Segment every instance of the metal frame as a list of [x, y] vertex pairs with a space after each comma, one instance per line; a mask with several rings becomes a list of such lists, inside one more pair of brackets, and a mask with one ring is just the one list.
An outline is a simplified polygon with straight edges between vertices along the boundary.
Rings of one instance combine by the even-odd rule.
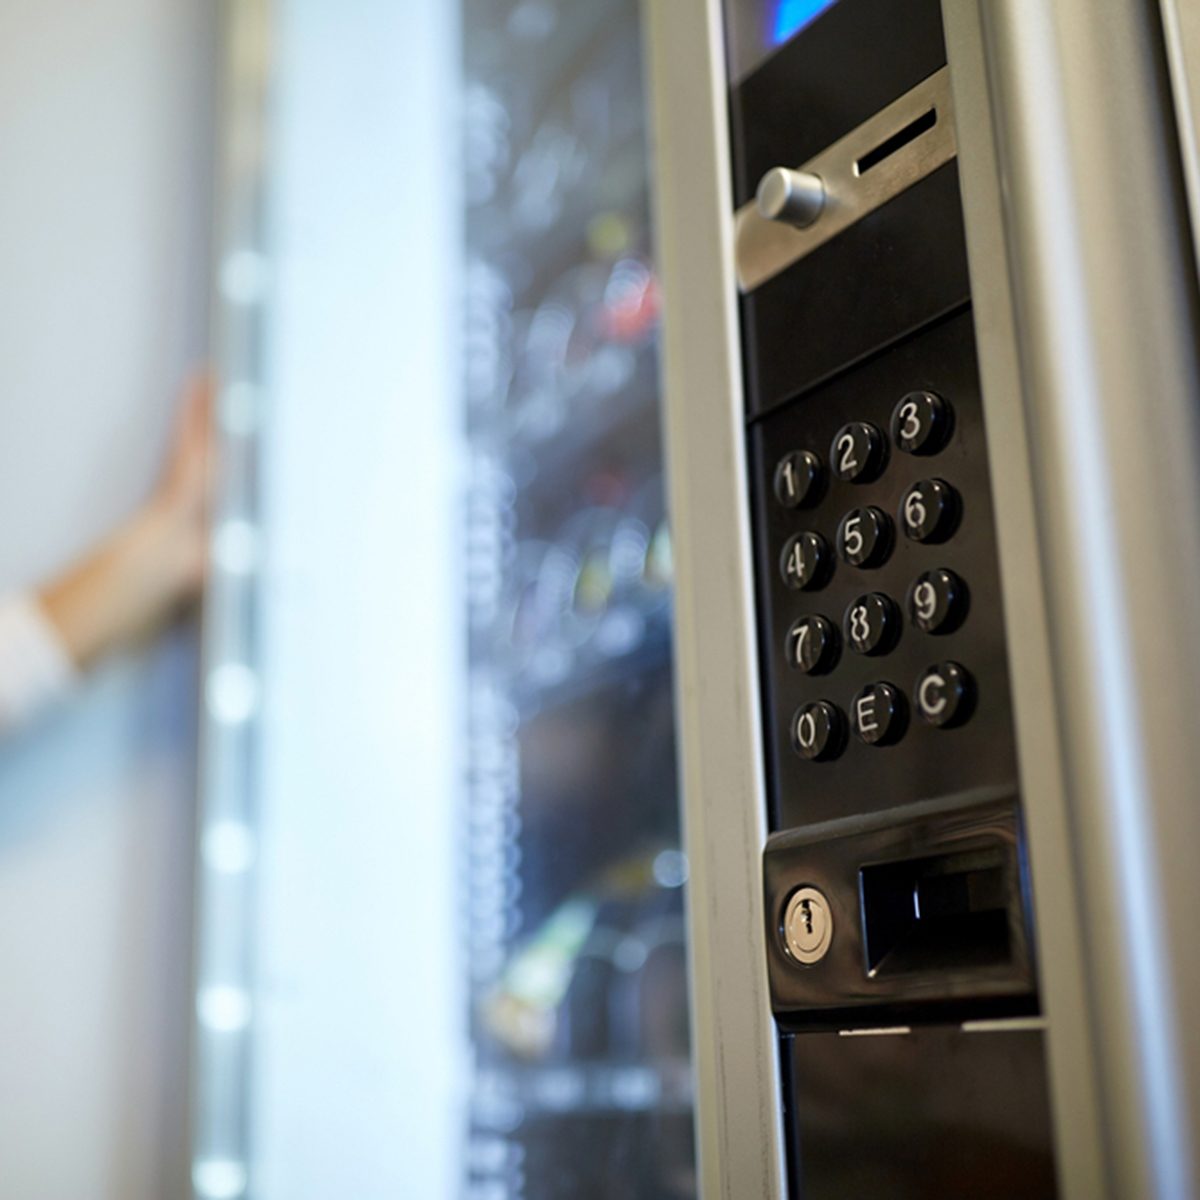
[[676, 669], [686, 849], [689, 861], [689, 936], [692, 976], [692, 1028], [697, 1086], [697, 1137], [702, 1195], [708, 1200], [772, 1200], [785, 1194], [778, 1039], [770, 1009], [762, 935], [764, 924], [761, 857], [766, 835], [740, 356], [734, 265], [733, 202], [720, 0], [704, 0], [681, 21], [675, 5], [645, 4], [654, 111], [657, 249], [666, 300], [663, 341], [670, 505], [678, 584], [676, 596]]
[[256, 882], [256, 825], [253, 745], [259, 698], [257, 666], [257, 468], [262, 389], [262, 316], [268, 278], [262, 231], [270, 60], [270, 0], [223, 0], [219, 7], [220, 80], [215, 188], [215, 275], [211, 319], [213, 360], [221, 388], [217, 412], [219, 472], [204, 619], [202, 665], [204, 688], [200, 741], [193, 959], [196, 1010], [191, 1049], [191, 1193], [199, 1200], [235, 1200], [252, 1189], [247, 1099], [252, 1027], [253, 906]]
[[1200, 996], [1200, 948], [1189, 926], [1200, 899], [1194, 849], [1200, 845], [1200, 743], [1194, 728], [1200, 697], [1200, 663], [1191, 626], [1200, 596], [1200, 501], [1196, 278], [1162, 46], [1162, 33], [1149, 6], [1113, 3], [1100, 18], [1090, 0], [945, 0], [950, 53], [957, 66], [963, 174], [990, 438], [997, 492], [1026, 808], [1029, 824], [1063, 1188], [1068, 1197], [1183, 1197], [1200, 1188], [1200, 1047], [1187, 1024]]

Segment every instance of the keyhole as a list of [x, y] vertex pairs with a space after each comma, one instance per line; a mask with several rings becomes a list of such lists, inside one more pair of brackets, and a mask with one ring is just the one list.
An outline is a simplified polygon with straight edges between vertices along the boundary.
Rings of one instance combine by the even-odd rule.
[[804, 899], [801, 904], [802, 913], [805, 925], [806, 933], [811, 937], [813, 933], [813, 916], [811, 899]]

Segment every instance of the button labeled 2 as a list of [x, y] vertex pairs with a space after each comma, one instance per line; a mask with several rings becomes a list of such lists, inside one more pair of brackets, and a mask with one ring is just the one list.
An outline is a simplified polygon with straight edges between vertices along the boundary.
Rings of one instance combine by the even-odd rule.
[[875, 479], [883, 467], [886, 455], [886, 447], [882, 433], [878, 428], [868, 422], [851, 422], [841, 428], [835, 436], [831, 449], [832, 468], [837, 477], [845, 482], [866, 483]]

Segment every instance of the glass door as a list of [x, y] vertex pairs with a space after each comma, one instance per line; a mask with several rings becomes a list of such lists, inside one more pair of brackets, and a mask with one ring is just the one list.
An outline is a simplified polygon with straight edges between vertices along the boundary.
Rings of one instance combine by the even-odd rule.
[[464, 9], [466, 263], [465, 405], [469, 457], [469, 950], [472, 1041], [470, 1195], [481, 1197], [682, 1197], [694, 1195], [685, 944], [671, 665], [671, 542], [665, 511], [656, 332], [660, 300], [649, 229], [649, 172], [638, 5], [630, 0], [586, 4], [468, 0]]

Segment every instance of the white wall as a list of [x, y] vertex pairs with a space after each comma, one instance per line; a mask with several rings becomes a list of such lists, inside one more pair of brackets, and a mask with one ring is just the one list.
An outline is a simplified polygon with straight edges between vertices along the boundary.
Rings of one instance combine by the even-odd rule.
[[[130, 510], [150, 485], [167, 438], [172, 398], [187, 365], [202, 355], [208, 220], [209, 89], [212, 59], [212, 0], [0, 0], [0, 588], [28, 583], [59, 565]], [[0, 1195], [9, 1200], [171, 1200], [184, 1187], [184, 1067], [188, 1014], [194, 654], [190, 635], [182, 632], [140, 657], [112, 665], [67, 708], [0, 750]]]

